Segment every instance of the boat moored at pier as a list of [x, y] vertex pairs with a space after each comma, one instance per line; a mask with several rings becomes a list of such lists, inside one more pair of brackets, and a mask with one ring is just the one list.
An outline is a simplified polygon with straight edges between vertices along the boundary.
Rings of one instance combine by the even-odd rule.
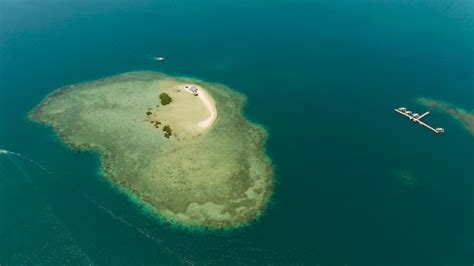
[[438, 134], [439, 133], [444, 133], [445, 131], [444, 129], [440, 127], [434, 128], [431, 126], [420, 120], [430, 114], [430, 112], [426, 112], [421, 115], [417, 114], [419, 113], [414, 113], [410, 111], [405, 107], [400, 107], [395, 109], [394, 109], [397, 113], [401, 114], [408, 118], [414, 122], [419, 124], [425, 127]]

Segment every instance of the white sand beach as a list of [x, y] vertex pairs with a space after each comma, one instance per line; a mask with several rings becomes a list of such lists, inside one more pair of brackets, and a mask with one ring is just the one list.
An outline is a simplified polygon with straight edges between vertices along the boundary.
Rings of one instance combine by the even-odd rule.
[[217, 118], [217, 111], [216, 106], [213, 99], [209, 96], [208, 92], [204, 90], [201, 86], [193, 85], [185, 85], [186, 89], [185, 90], [190, 93], [192, 94], [191, 88], [196, 88], [197, 90], [198, 95], [195, 97], [198, 97], [202, 102], [205, 106], [209, 112], [209, 114], [208, 118], [198, 123], [199, 127], [204, 128], [208, 128], [212, 126], [216, 120]]

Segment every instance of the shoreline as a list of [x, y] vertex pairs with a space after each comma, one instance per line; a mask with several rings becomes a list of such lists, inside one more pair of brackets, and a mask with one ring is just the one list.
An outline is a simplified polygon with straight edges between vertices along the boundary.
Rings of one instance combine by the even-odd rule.
[[[197, 87], [198, 91], [198, 95], [197, 96], [206, 107], [210, 114], [208, 118], [198, 123], [198, 126], [206, 129], [211, 127], [215, 122], [217, 118], [217, 110], [216, 105], [213, 99], [210, 97], [208, 92], [202, 87], [198, 85], [185, 85], [186, 87], [191, 86]], [[186, 88], [185, 90], [189, 93], [193, 94], [193, 93], [190, 88]]]

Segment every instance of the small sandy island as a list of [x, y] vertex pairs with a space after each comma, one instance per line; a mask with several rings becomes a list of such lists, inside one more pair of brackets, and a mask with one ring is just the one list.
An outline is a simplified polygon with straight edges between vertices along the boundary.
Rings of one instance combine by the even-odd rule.
[[101, 156], [103, 174], [123, 191], [155, 211], [159, 217], [176, 224], [211, 228], [234, 227], [246, 224], [259, 216], [266, 207], [273, 190], [273, 169], [264, 151], [264, 144], [267, 136], [265, 130], [245, 119], [241, 111], [246, 97], [220, 84], [210, 83], [194, 79], [174, 77], [156, 72], [131, 72], [103, 79], [69, 86], [55, 91], [46, 97], [30, 114], [30, 119], [52, 127], [66, 144], [75, 149], [97, 151]]

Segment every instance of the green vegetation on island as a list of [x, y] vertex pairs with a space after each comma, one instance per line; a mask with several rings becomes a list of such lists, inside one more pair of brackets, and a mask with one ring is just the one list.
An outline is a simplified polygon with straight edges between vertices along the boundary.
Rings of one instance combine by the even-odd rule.
[[167, 138], [168, 138], [172, 135], [172, 131], [169, 125], [165, 125], [163, 128], [164, 133], [165, 132], [164, 136]]
[[159, 97], [162, 105], [167, 105], [171, 103], [172, 102], [172, 98], [166, 93], [160, 93]]

